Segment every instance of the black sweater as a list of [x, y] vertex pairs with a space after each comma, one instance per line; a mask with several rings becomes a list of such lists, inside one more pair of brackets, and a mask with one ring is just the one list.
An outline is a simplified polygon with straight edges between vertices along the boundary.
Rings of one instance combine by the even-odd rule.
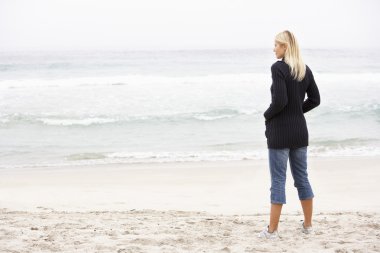
[[[304, 79], [299, 82], [293, 79], [290, 73], [290, 69], [287, 63], [283, 60], [275, 62], [271, 67], [272, 77], [273, 82], [270, 89], [272, 100], [270, 106], [264, 113], [266, 129], [265, 134], [267, 141], [267, 147], [275, 149], [286, 148], [296, 148], [308, 146], [308, 130], [304, 114], [316, 107], [320, 104], [320, 96], [319, 91], [310, 68], [306, 64], [306, 74]], [[306, 92], [308, 98], [304, 102]]]

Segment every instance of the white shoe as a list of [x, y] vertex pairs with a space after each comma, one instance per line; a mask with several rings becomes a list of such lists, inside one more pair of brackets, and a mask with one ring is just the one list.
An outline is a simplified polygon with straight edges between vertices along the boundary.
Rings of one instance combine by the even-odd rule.
[[269, 226], [269, 225], [263, 229], [258, 235], [259, 238], [263, 238], [275, 240], [280, 238], [280, 237], [277, 230], [273, 231], [272, 233], [268, 232]]
[[302, 225], [301, 231], [306, 234], [314, 234], [314, 230], [312, 226], [306, 227], [304, 226], [304, 222], [302, 221], [301, 227]]

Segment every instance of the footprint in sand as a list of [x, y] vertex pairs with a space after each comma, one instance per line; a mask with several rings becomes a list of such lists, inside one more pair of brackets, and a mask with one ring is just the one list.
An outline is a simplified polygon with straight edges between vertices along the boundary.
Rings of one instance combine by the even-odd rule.
[[230, 253], [231, 252], [230, 248], [226, 247], [223, 248], [219, 251], [225, 253]]

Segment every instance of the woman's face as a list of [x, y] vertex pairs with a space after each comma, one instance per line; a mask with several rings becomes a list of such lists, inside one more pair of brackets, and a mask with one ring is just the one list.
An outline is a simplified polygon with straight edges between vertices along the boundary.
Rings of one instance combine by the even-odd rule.
[[275, 41], [275, 46], [273, 50], [275, 52], [277, 60], [278, 59], [283, 58], [285, 54], [286, 49], [286, 45], [284, 44], [280, 44], [279, 42]]

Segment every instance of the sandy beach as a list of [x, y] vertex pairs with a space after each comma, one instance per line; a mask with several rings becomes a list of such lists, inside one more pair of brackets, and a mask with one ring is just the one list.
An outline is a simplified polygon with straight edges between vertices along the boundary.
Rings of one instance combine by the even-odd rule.
[[269, 222], [269, 186], [270, 181], [267, 160], [257, 160], [218, 162], [207, 162], [82, 166], [51, 168], [4, 169], [0, 171], [0, 205], [1, 211], [0, 252], [228, 252], [379, 252], [380, 222], [380, 203], [378, 199], [379, 157], [343, 157], [325, 158], [308, 157], [309, 178], [315, 193], [313, 223], [316, 233], [312, 236], [302, 234], [299, 229], [303, 217], [297, 194], [289, 168], [286, 188], [287, 202], [283, 208], [279, 229], [281, 240], [274, 242], [257, 239], [257, 233]]
[[[285, 5], [277, 1], [153, 1], [68, 1], [5, 1], [0, 4], [0, 253], [258, 253], [262, 252], [311, 253], [380, 253], [380, 38], [378, 28], [380, 1], [286, 1]], [[309, 229], [303, 229], [303, 212], [288, 160], [285, 201], [279, 223], [277, 241], [257, 237], [269, 225], [271, 204], [271, 179], [268, 148], [302, 147], [297, 164], [305, 169], [303, 151], [307, 152], [307, 171], [314, 196], [312, 224], [314, 233], [306, 234]], [[275, 166], [286, 154], [269, 156]], [[299, 185], [305, 186], [305, 177], [300, 176]], [[304, 210], [311, 210], [308, 200]], [[298, 158], [297, 152], [288, 156]]]

